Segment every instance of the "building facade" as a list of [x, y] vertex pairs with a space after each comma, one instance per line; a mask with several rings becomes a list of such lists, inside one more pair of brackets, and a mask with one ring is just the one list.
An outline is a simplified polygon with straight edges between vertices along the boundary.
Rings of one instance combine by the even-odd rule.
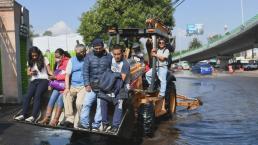
[[13, 0], [1, 0], [0, 3], [0, 49], [1, 47], [0, 64], [1, 68], [0, 73], [0, 103], [17, 103], [21, 102], [23, 95], [26, 93], [26, 89], [28, 84], [28, 79], [26, 73], [26, 59], [27, 49], [30, 45], [29, 32], [29, 11], [24, 7], [15, 1]]

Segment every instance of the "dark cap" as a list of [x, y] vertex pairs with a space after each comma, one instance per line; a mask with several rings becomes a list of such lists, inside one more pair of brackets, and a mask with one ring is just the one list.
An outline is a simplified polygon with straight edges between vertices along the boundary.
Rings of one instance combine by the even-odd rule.
[[98, 38], [96, 39], [94, 39], [92, 43], [92, 45], [93, 47], [98, 46], [102, 46], [103, 48], [104, 44], [102, 40], [103, 39]]

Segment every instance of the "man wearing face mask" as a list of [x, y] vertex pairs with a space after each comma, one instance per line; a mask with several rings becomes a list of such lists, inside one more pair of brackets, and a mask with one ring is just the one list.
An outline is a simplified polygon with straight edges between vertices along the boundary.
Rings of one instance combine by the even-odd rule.
[[[78, 44], [75, 48], [76, 56], [72, 57], [69, 61], [66, 68], [65, 85], [64, 95], [63, 97], [65, 112], [65, 122], [61, 125], [72, 128], [77, 128], [79, 120], [82, 103], [83, 102], [86, 91], [84, 87], [84, 83], [82, 74], [83, 70], [84, 58], [86, 55], [86, 49], [84, 45], [80, 44]], [[76, 111], [73, 110], [73, 103], [75, 99], [76, 105]]]
[[[97, 100], [97, 95], [99, 91], [99, 79], [102, 74], [109, 69], [111, 69], [112, 58], [111, 54], [107, 53], [104, 48], [104, 44], [102, 40], [100, 39], [96, 39], [92, 42], [93, 48], [93, 52], [88, 53], [84, 61], [83, 75], [84, 81], [85, 90], [87, 91], [83, 104], [83, 106], [81, 112], [81, 116], [80, 121], [81, 125], [80, 127], [90, 131], [90, 127], [92, 127], [92, 131], [101, 131], [100, 126], [101, 121], [102, 119], [101, 114], [100, 101], [99, 97]], [[91, 126], [90, 124], [90, 114], [91, 106], [92, 108], [94, 102], [97, 102], [96, 112], [95, 114], [94, 121]]]

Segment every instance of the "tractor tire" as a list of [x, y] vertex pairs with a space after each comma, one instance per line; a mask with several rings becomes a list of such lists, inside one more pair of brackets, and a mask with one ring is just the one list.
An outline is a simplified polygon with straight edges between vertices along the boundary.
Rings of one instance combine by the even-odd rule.
[[142, 135], [145, 136], [149, 137], [153, 137], [155, 129], [155, 116], [154, 105], [152, 104], [142, 104], [139, 108], [138, 118], [139, 128], [141, 132]]
[[167, 86], [165, 96], [165, 106], [167, 111], [167, 115], [171, 117], [173, 116], [173, 115], [176, 111], [176, 88], [173, 78], [169, 78], [167, 82]]
[[171, 82], [169, 88], [170, 89], [169, 96], [170, 97], [169, 102], [169, 109], [168, 107], [169, 113], [173, 114], [176, 113], [176, 94], [177, 96], [176, 91], [176, 87], [174, 83], [175, 82]]

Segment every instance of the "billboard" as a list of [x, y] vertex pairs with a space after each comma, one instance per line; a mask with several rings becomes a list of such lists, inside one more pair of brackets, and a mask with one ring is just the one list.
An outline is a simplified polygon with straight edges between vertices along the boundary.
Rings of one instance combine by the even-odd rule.
[[203, 28], [203, 24], [187, 24], [187, 30], [186, 28], [187, 36], [198, 35], [202, 35], [204, 32]]

